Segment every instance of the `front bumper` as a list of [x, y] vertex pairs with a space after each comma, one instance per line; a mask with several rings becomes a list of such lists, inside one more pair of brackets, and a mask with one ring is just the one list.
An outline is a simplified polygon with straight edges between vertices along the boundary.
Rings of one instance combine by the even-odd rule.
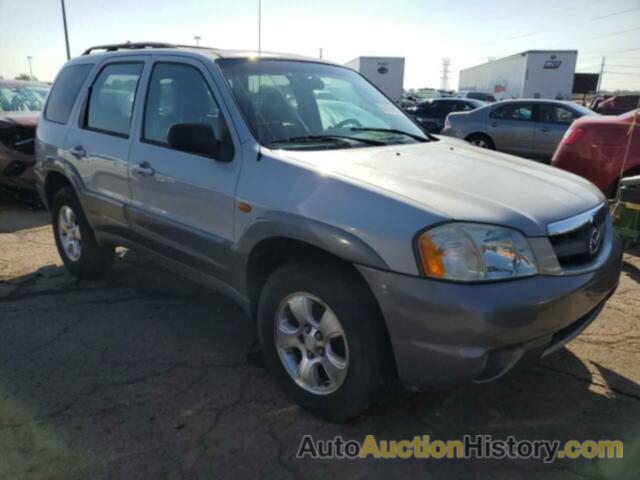
[[609, 257], [597, 270], [577, 275], [555, 276], [540, 275], [519, 280], [473, 285], [438, 281], [388, 272], [362, 266], [358, 267], [377, 299], [386, 322], [394, 352], [399, 378], [406, 387], [415, 391], [434, 386], [448, 386], [471, 382], [486, 382], [500, 377], [517, 367], [534, 361], [560, 348], [587, 327], [598, 314], [618, 284], [622, 260], [622, 249], [619, 241], [615, 238]]

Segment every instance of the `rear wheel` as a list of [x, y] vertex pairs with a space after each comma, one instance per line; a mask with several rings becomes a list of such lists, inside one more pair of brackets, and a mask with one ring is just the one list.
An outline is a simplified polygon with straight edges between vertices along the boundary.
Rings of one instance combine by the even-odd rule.
[[486, 135], [482, 134], [473, 134], [466, 138], [466, 141], [471, 144], [478, 147], [493, 150], [495, 150], [495, 146], [491, 138]]
[[331, 421], [344, 421], [361, 413], [393, 385], [393, 358], [381, 315], [374, 299], [356, 273], [345, 267], [333, 264], [323, 265], [299, 263], [285, 265], [268, 279], [261, 294], [258, 312], [258, 319], [260, 339], [267, 366], [294, 401], [313, 414]]
[[71, 187], [63, 187], [55, 194], [52, 204], [52, 221], [56, 246], [65, 266], [73, 275], [83, 278], [95, 277], [105, 272], [111, 264], [113, 257], [114, 250], [113, 246], [100, 246], [96, 241], [94, 233], [87, 220], [75, 193]]

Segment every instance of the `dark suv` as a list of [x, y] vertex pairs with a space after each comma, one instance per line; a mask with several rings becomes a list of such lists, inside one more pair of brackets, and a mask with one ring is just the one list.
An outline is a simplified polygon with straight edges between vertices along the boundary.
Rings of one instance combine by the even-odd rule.
[[453, 112], [466, 112], [487, 105], [487, 102], [473, 99], [447, 98], [437, 98], [428, 100], [407, 108], [406, 111], [415, 118], [426, 131], [430, 133], [440, 133], [444, 126], [447, 115]]

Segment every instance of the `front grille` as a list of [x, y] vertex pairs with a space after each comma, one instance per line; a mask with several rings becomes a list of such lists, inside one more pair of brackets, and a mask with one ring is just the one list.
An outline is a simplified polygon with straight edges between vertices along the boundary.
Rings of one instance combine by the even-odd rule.
[[[605, 232], [605, 225], [608, 209], [604, 206], [594, 213], [591, 223], [587, 222], [575, 229], [561, 234], [549, 236], [549, 238], [561, 267], [565, 268], [570, 267], [579, 267], [592, 262], [599, 252], [604, 240]], [[590, 243], [592, 243], [592, 235], [595, 235], [594, 228], [598, 230], [599, 240], [598, 248], [590, 251]]]

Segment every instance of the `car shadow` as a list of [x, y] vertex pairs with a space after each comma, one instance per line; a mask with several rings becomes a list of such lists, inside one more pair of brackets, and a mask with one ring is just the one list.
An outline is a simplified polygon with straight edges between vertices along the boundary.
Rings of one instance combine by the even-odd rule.
[[376, 460], [328, 461], [295, 458], [303, 435], [325, 440], [339, 437], [361, 441], [370, 433], [381, 439], [411, 439], [425, 434], [438, 439], [458, 439], [467, 433], [526, 439], [624, 439], [632, 448], [638, 437], [638, 384], [611, 369], [578, 357], [565, 349], [534, 366], [490, 384], [465, 386], [451, 390], [413, 393], [397, 389], [389, 399], [345, 425], [325, 422], [304, 412], [288, 400], [262, 365], [253, 322], [232, 302], [152, 263], [142, 255], [121, 249], [111, 271], [105, 278], [89, 281], [76, 280], [61, 267], [51, 265], [0, 284], [0, 444], [10, 448], [0, 472], [11, 478], [47, 476], [53, 478], [177, 478], [240, 477], [301, 478], [313, 470], [313, 477], [388, 478], [399, 473], [440, 478], [515, 478], [526, 473], [623, 478], [633, 471], [628, 461], [575, 461], [549, 465], [533, 460]]
[[43, 226], [50, 223], [50, 215], [39, 201], [34, 201], [32, 196], [25, 198], [24, 196], [12, 191], [0, 188], [0, 234], [5, 233], [14, 233], [23, 230]]

